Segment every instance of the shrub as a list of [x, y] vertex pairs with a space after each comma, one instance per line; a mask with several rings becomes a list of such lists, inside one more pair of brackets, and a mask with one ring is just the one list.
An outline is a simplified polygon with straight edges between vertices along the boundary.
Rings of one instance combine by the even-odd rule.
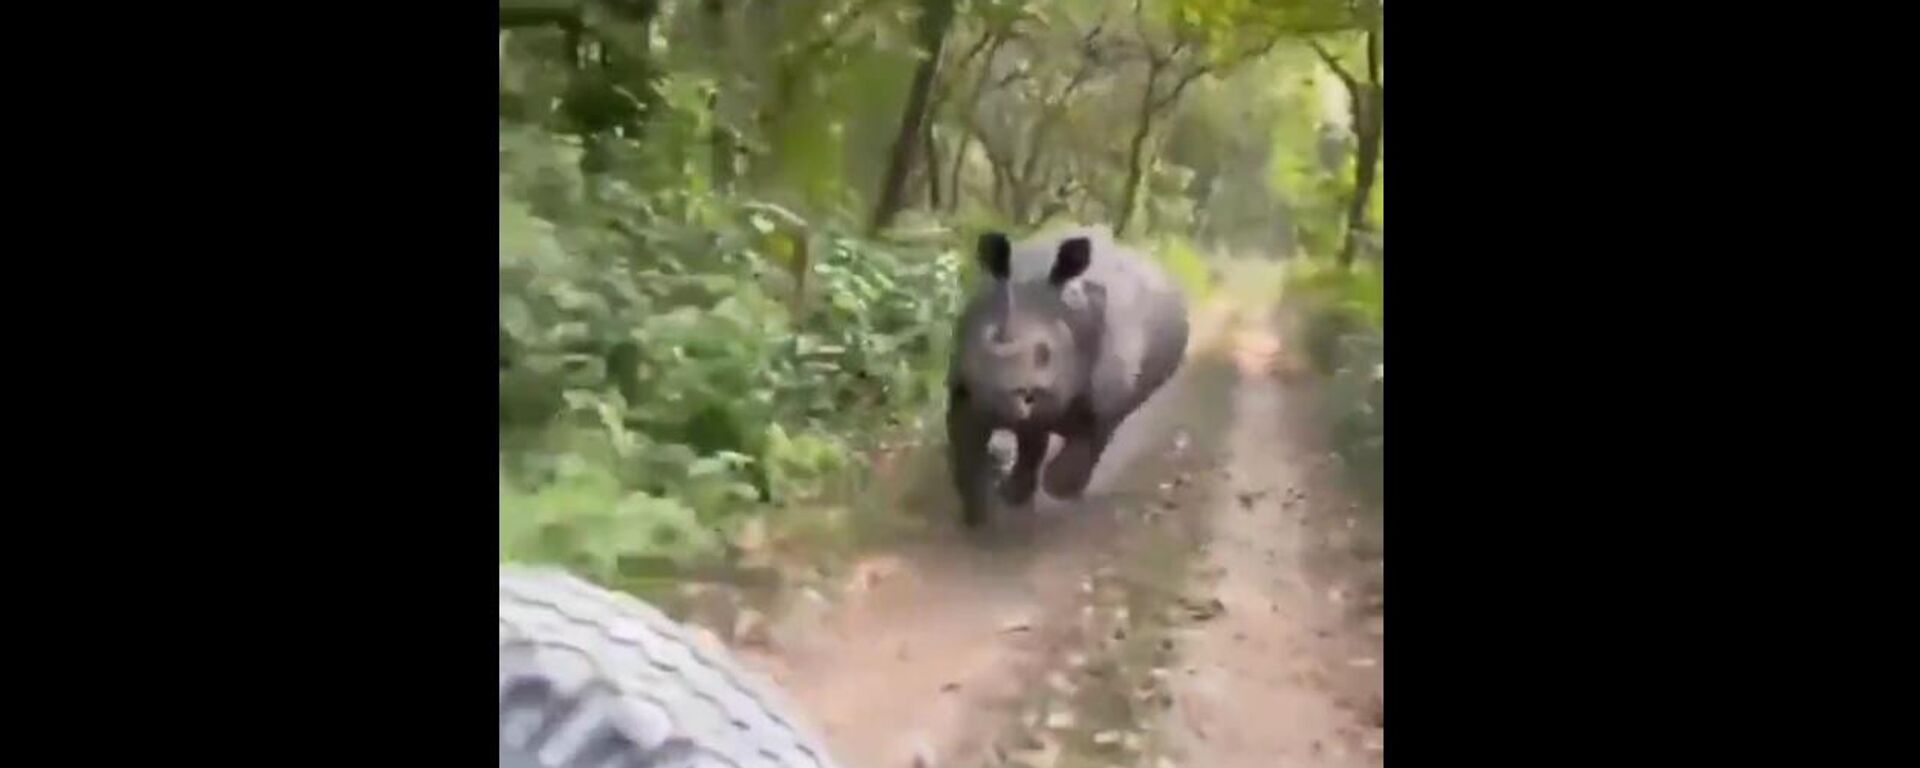
[[959, 254], [926, 247], [885, 246], [767, 205], [686, 191], [644, 196], [616, 181], [599, 185], [588, 195], [573, 162], [578, 153], [563, 139], [503, 127], [500, 213], [501, 558], [560, 562], [615, 581], [715, 557], [733, 525], [766, 506], [821, 494], [827, 477], [861, 469], [863, 444], [940, 404], [949, 322], [961, 302]]
[[1313, 367], [1328, 379], [1325, 413], [1333, 446], [1346, 463], [1351, 475], [1365, 490], [1378, 492], [1382, 486], [1384, 446], [1384, 362], [1383, 285], [1378, 267], [1362, 262], [1347, 270], [1322, 262], [1301, 259], [1290, 266], [1286, 279], [1286, 298], [1301, 320], [1299, 339]]

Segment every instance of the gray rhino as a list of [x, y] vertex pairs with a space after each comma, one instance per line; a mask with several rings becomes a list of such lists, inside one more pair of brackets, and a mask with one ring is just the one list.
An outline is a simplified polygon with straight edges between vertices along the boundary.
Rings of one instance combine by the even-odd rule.
[[959, 318], [947, 382], [950, 396], [947, 421], [951, 470], [962, 500], [964, 522], [971, 527], [984, 523], [995, 474], [988, 447], [995, 430], [1010, 430], [1017, 439], [1016, 458], [1001, 487], [1002, 499], [1015, 506], [1031, 501], [1052, 434], [1063, 437], [1063, 448], [1045, 470], [1047, 494], [1064, 499], [1080, 496], [1116, 428], [1171, 377], [1183, 361], [1188, 333], [1187, 307], [1179, 289], [1153, 261], [1115, 242], [1109, 229], [1092, 226], [1012, 244], [1004, 233], [990, 232], [979, 237], [976, 254], [985, 273], [982, 284]]

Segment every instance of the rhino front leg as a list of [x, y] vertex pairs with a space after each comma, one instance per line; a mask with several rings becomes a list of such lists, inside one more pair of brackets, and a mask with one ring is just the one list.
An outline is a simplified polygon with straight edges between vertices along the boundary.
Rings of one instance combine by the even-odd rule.
[[1089, 483], [1093, 470], [1107, 446], [1112, 434], [1112, 428], [1097, 425], [1066, 435], [1061, 451], [1046, 468], [1044, 481], [1047, 494], [1059, 499], [1072, 499], [1081, 495]]
[[964, 525], [976, 528], [986, 521], [988, 499], [992, 484], [992, 464], [988, 449], [992, 430], [970, 409], [964, 388], [955, 388], [951, 396], [947, 416], [948, 448], [951, 474], [960, 498]]
[[1016, 432], [1018, 446], [1016, 462], [1002, 489], [1004, 500], [1011, 505], [1024, 505], [1031, 501], [1039, 483], [1040, 468], [1048, 448], [1050, 433], [1044, 430], [1028, 430]]

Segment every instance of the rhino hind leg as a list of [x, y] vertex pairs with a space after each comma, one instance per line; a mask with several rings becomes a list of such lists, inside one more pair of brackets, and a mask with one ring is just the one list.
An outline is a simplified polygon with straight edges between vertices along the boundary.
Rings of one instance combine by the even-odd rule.
[[1062, 449], [1045, 470], [1044, 484], [1048, 494], [1059, 499], [1078, 498], [1088, 486], [1094, 469], [1105, 450], [1112, 433], [1112, 429], [1096, 428], [1082, 432], [1066, 435]]

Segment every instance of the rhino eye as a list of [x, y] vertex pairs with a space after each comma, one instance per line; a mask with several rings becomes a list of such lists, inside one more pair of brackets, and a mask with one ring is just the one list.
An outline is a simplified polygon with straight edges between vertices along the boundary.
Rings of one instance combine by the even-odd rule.
[[1043, 368], [1049, 364], [1051, 355], [1049, 346], [1043, 342], [1036, 345], [1034, 352], [1035, 364]]

